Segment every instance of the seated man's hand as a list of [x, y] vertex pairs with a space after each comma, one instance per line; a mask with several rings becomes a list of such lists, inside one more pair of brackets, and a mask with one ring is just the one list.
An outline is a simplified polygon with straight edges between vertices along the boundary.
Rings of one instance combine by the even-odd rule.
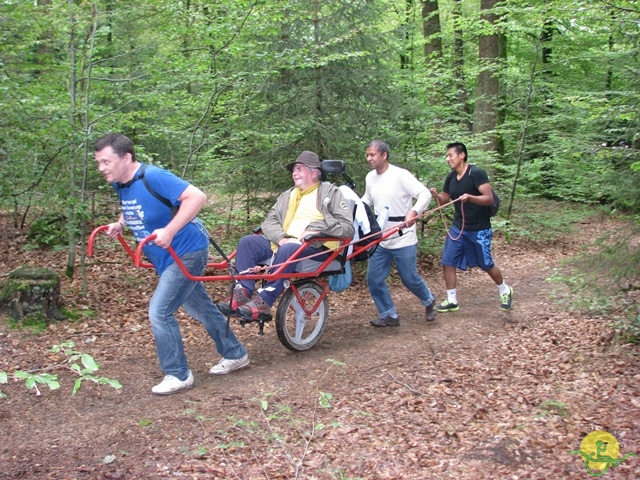
[[286, 237], [282, 238], [278, 243], [280, 247], [286, 243], [295, 243], [299, 245], [305, 242], [305, 238], [314, 236], [321, 235], [321, 232], [312, 230], [305, 230], [298, 238]]
[[299, 240], [300, 242], [304, 242], [306, 237], [311, 237], [322, 234], [320, 233], [322, 232], [310, 230], [306, 230], [300, 235]]
[[246, 270], [252, 273], [256, 274], [268, 271], [269, 267], [270, 266], [264, 265], [260, 265], [253, 267]]
[[299, 239], [290, 237], [283, 237], [278, 243], [280, 247], [286, 243], [293, 243], [300, 244], [302, 243]]

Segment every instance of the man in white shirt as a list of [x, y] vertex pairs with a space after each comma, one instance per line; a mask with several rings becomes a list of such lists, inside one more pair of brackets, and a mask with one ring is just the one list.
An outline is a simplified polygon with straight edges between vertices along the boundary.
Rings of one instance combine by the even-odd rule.
[[430, 191], [408, 171], [388, 163], [389, 147], [383, 140], [372, 140], [366, 148], [367, 162], [373, 170], [366, 175], [366, 190], [361, 201], [372, 206], [378, 215], [388, 207], [389, 219], [386, 225], [380, 225], [384, 230], [404, 222], [405, 226], [399, 232], [382, 242], [368, 261], [367, 281], [370, 293], [378, 310], [378, 317], [370, 322], [374, 327], [399, 326], [398, 315], [386, 283], [393, 260], [404, 285], [417, 297], [426, 308], [426, 321], [434, 321], [437, 313], [435, 297], [417, 271], [417, 250], [416, 219], [427, 209], [432, 197]]

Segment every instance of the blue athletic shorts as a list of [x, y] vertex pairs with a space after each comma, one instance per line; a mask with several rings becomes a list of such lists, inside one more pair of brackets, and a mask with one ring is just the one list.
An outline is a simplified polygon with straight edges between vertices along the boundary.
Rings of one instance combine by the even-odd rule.
[[492, 229], [476, 231], [464, 231], [458, 240], [453, 241], [451, 237], [456, 238], [460, 235], [460, 229], [452, 225], [445, 241], [441, 262], [445, 266], [453, 266], [464, 271], [468, 268], [478, 267], [486, 271], [491, 269], [494, 265], [491, 253]]

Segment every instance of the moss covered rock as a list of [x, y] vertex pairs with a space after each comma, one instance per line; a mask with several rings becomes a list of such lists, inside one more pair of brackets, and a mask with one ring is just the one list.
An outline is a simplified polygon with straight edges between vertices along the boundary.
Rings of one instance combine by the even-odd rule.
[[58, 274], [42, 267], [25, 266], [18, 268], [10, 273], [0, 293], [0, 302], [9, 307], [12, 318], [19, 320], [33, 316], [44, 316], [47, 320], [63, 318], [59, 309], [61, 305], [60, 290], [60, 283]]

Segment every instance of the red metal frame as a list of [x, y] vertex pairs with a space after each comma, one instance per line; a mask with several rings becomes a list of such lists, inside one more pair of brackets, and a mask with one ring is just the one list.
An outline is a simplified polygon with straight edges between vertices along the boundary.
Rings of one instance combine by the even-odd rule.
[[[281, 279], [299, 279], [319, 277], [332, 262], [336, 260], [341, 253], [353, 243], [350, 239], [339, 239], [339, 246], [335, 249], [322, 252], [316, 255], [328, 255], [327, 259], [320, 263], [315, 271], [282, 273], [284, 268], [294, 262], [305, 260], [314, 257], [298, 257], [310, 243], [336, 241], [335, 237], [314, 237], [309, 241], [305, 241], [285, 263], [273, 266], [274, 272], [254, 273], [237, 273], [232, 276], [228, 274], [222, 274], [198, 276], [191, 275], [173, 249], [169, 246], [168, 251], [185, 276], [192, 281], [204, 281], [258, 280], [269, 281]], [[145, 268], [153, 268], [153, 265], [142, 260], [144, 246], [155, 239], [155, 235], [150, 235], [139, 243], [135, 252], [121, 235], [118, 235], [118, 239], [128, 254], [133, 260], [136, 267]], [[354, 246], [353, 252], [345, 259], [349, 260], [365, 250], [395, 234], [405, 224], [401, 224], [393, 228], [382, 232], [382, 236], [362, 246]], [[99, 233], [107, 230], [109, 225], [103, 225], [94, 229], [90, 235], [88, 242], [87, 256], [92, 257], [96, 237]], [[229, 269], [229, 263], [225, 260], [221, 262], [213, 262], [208, 264], [207, 269], [220, 270]], [[328, 291], [328, 285], [324, 285], [324, 291], [318, 303], [323, 300]], [[294, 293], [299, 301], [297, 289], [292, 285]], [[235, 250], [227, 259], [232, 260], [236, 254]]]
[[328, 282], [324, 281], [316, 281], [317, 284], [321, 286], [323, 290], [316, 302], [310, 310], [305, 307], [305, 303], [299, 293], [297, 286], [293, 282], [290, 287], [300, 306], [307, 316], [310, 316], [314, 313], [325, 298], [330, 290]]

